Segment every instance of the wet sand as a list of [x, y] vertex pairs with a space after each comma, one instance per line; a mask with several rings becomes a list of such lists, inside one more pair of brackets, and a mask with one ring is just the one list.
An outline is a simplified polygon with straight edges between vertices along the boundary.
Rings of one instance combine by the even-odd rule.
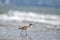
[[[0, 40], [55, 40], [53, 39], [58, 40], [60, 39], [60, 36], [57, 35], [60, 35], [60, 29], [58, 24], [58, 26], [56, 25], [46, 24], [42, 23], [38, 23], [34, 22], [36, 23], [32, 22], [26, 22], [12, 21], [0, 21]], [[27, 31], [28, 35], [26, 36], [25, 37], [25, 32], [21, 32], [24, 34], [22, 35], [20, 35], [21, 31], [22, 30], [18, 30], [18, 27], [26, 25], [30, 24], [28, 23], [31, 23], [37, 26], [30, 26], [32, 27], [28, 30]], [[56, 26], [57, 26], [57, 27], [56, 28]]]
[[2, 38], [0, 38], [0, 40], [14, 40], [14, 39]]

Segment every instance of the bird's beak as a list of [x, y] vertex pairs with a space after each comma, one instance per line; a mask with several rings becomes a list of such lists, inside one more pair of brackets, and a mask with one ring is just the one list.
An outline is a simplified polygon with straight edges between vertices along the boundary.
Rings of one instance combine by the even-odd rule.
[[35, 25], [33, 24], [33, 26], [37, 26]]

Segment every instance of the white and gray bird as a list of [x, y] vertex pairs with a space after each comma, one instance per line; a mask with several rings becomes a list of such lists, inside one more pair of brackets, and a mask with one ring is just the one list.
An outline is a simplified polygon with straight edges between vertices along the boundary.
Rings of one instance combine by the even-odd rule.
[[20, 30], [21, 29], [22, 30], [26, 30], [31, 27], [32, 24], [27, 25], [29, 26], [24, 26], [17, 28]]
[[27, 35], [27, 29], [31, 27], [32, 24], [27, 25], [29, 26], [23, 26], [18, 28], [18, 30], [22, 30], [21, 31], [20, 35], [22, 35], [22, 32], [25, 31], [27, 37], [28, 33]]

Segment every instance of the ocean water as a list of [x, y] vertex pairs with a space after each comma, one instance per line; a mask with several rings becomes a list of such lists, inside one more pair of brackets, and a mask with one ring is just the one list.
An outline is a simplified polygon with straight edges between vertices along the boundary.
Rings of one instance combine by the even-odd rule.
[[[37, 7], [39, 8], [34, 7], [33, 9], [33, 7], [29, 8], [25, 7], [26, 8], [22, 7], [21, 8], [17, 9], [19, 8], [15, 9], [10, 9], [6, 12], [0, 15], [0, 20], [6, 20], [10, 21], [8, 20], [14, 20], [25, 21], [29, 21], [33, 22], [31, 21], [35, 22], [39, 22], [51, 24], [58, 25], [60, 25], [60, 9], [56, 8], [42, 8], [44, 7], [41, 8]], [[4, 18], [5, 19], [3, 19], [3, 18]]]
[[[60, 35], [60, 14], [59, 13], [60, 13], [60, 11], [59, 11], [60, 9], [56, 9], [56, 8], [36, 8], [36, 9], [32, 7], [32, 8], [23, 8], [23, 9], [20, 8], [20, 9], [17, 10], [17, 9], [10, 9], [6, 12], [2, 14], [0, 14], [0, 38], [1, 40], [60, 40], [60, 36], [59, 35]], [[22, 32], [23, 33], [23, 35], [20, 34], [21, 33], [21, 30], [18, 30], [19, 27], [21, 26], [24, 26], [30, 24], [30, 23], [35, 24], [31, 26], [31, 28], [29, 30], [27, 30], [28, 35], [27, 36], [25, 36], [25, 32]], [[35, 26], [34, 26], [35, 25]]]

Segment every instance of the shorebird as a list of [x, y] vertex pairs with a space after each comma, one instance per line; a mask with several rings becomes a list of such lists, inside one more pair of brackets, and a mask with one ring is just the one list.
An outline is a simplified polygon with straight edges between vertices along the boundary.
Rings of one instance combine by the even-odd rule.
[[27, 25], [29, 26], [23, 26], [18, 28], [19, 31], [21, 29], [23, 32], [25, 29], [26, 33], [26, 37], [27, 35], [27, 31], [26, 30], [31, 27], [32, 24]]

